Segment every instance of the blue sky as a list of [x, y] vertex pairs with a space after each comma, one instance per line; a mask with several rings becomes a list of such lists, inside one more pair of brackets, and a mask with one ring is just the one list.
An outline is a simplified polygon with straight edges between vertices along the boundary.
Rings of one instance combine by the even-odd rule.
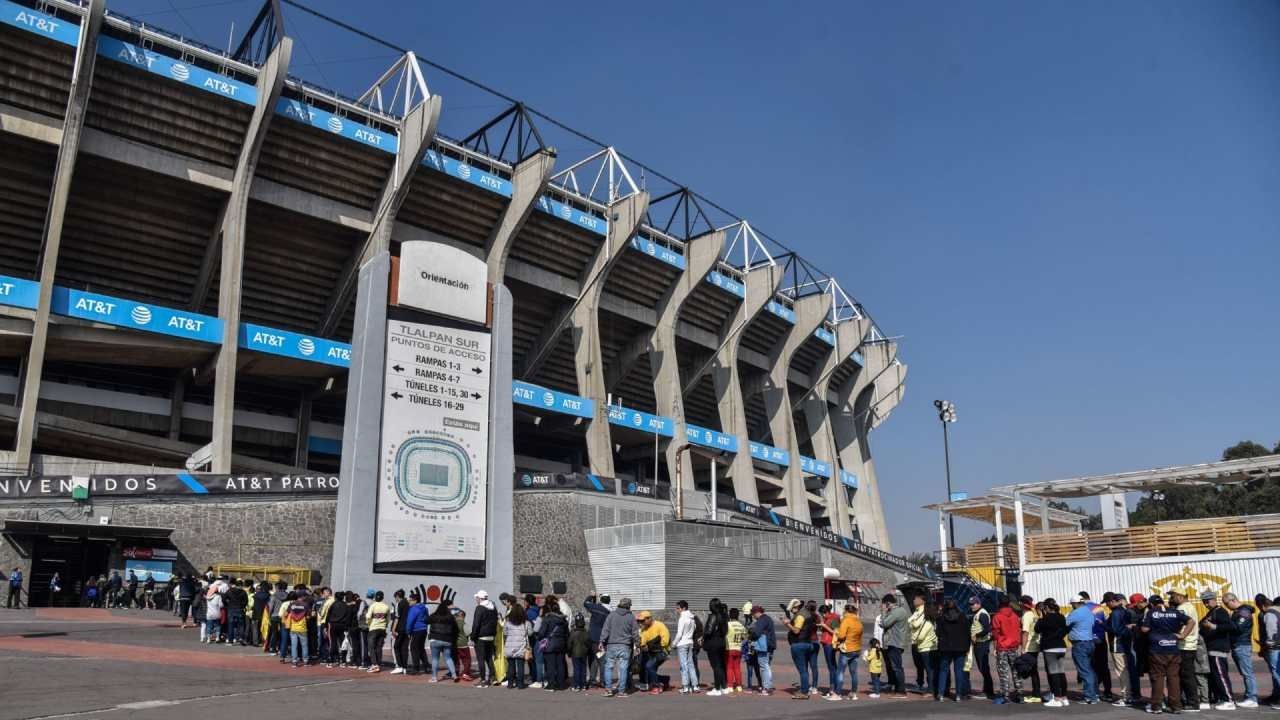
[[[955, 487], [975, 494], [999, 484], [1212, 460], [1238, 439], [1280, 442], [1280, 327], [1280, 32], [1280, 3], [1246, 1], [794, 3], [595, 3], [410, 3], [313, 1], [312, 6], [470, 75], [624, 151], [716, 200], [834, 274], [900, 342], [910, 373], [905, 402], [871, 438], [895, 551], [933, 550], [935, 520], [918, 505], [944, 497], [940, 431], [931, 401], [942, 396], [959, 407], [952, 440]], [[382, 49], [289, 10], [297, 75], [353, 94], [395, 59]], [[111, 8], [223, 47], [233, 20], [241, 30], [256, 10], [252, 2], [201, 0], [115, 0]], [[442, 126], [449, 132], [475, 126], [504, 107], [436, 74], [427, 80], [444, 98]], [[590, 148], [559, 142], [562, 166]], [[960, 525], [962, 542], [990, 528]]]

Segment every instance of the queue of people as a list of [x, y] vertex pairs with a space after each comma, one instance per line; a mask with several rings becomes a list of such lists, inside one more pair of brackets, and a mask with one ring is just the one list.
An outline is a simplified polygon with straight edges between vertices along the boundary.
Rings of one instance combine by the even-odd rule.
[[[908, 690], [955, 702], [989, 699], [995, 704], [1034, 703], [1057, 709], [1071, 705], [1067, 671], [1074, 669], [1083, 705], [1105, 701], [1161, 714], [1257, 707], [1260, 701], [1251, 663], [1254, 624], [1274, 688], [1280, 687], [1280, 609], [1260, 595], [1251, 607], [1230, 594], [1200, 596], [1208, 610], [1201, 619], [1182, 594], [1125, 596], [1108, 591], [1097, 604], [1083, 591], [1062, 608], [1054, 599], [1000, 597], [993, 613], [975, 596], [962, 607], [953, 599], [883, 597], [876, 619], [865, 628], [856, 604], [840, 608], [792, 599], [775, 617], [755, 602], [732, 608], [717, 598], [700, 614], [682, 600], [673, 606], [670, 626], [649, 610], [633, 611], [631, 599], [590, 594], [576, 611], [563, 597], [501, 594], [495, 603], [481, 590], [470, 617], [448, 597], [426, 602], [419, 590], [363, 593], [228, 579], [198, 580], [188, 575], [177, 582], [178, 611], [187, 627], [188, 613], [201, 629], [201, 642], [258, 646], [298, 668], [316, 665], [384, 672], [390, 646], [390, 674], [429, 675], [429, 682], [474, 682], [475, 686], [581, 692], [597, 686], [609, 697], [670, 692], [719, 698], [749, 692], [773, 696], [775, 656], [782, 633], [799, 678], [788, 694], [794, 699], [859, 700], [860, 665], [865, 666], [868, 699], [908, 697]], [[910, 655], [917, 674], [909, 689], [903, 660]], [[1237, 700], [1232, 664], [1244, 690]]]

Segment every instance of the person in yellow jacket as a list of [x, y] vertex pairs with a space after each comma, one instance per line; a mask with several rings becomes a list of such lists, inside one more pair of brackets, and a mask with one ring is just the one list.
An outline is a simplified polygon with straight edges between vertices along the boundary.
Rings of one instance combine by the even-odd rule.
[[647, 688], [651, 694], [661, 694], [669, 682], [669, 677], [657, 674], [657, 670], [668, 657], [671, 642], [669, 630], [663, 623], [654, 619], [650, 611], [645, 610], [637, 614], [636, 619], [641, 627], [639, 642], [644, 673], [645, 685], [640, 686], [642, 690]]
[[919, 659], [916, 663], [917, 677], [917, 687], [922, 691], [927, 687], [933, 688], [937, 683], [938, 667], [937, 638], [935, 625], [937, 611], [924, 595], [918, 595], [912, 599], [916, 609], [908, 619], [908, 626], [911, 638], [914, 661], [918, 653]]
[[[860, 655], [862, 643], [863, 626], [857, 611], [857, 603], [847, 603], [834, 636], [834, 644], [837, 655], [837, 667], [828, 699], [837, 700], [844, 698], [852, 700], [857, 700], [857, 662]], [[846, 697], [843, 692], [843, 679], [847, 668], [850, 679], [850, 691]]]
[[297, 592], [292, 594], [292, 599], [282, 605], [283, 616], [282, 621], [282, 627], [288, 632], [292, 647], [292, 658], [294, 667], [305, 667], [309, 662], [308, 617], [311, 613], [312, 607], [311, 596], [304, 592]]
[[366, 618], [369, 630], [368, 639], [368, 650], [370, 661], [370, 673], [380, 673], [383, 654], [383, 649], [392, 610], [391, 606], [384, 601], [384, 592], [376, 591], [373, 603], [369, 605], [366, 611]]
[[883, 670], [883, 655], [879, 640], [873, 638], [864, 654], [867, 663], [871, 686], [869, 698], [876, 699], [880, 698], [881, 682], [881, 674]]

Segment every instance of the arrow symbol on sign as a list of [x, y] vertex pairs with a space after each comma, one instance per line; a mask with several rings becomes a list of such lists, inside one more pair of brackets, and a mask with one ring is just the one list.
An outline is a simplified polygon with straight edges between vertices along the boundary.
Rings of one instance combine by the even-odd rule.
[[473, 392], [472, 395], [473, 399], [477, 399], [477, 400], [481, 398], [481, 395], [477, 392]]
[[473, 367], [472, 369], [473, 373], [478, 374], [482, 373], [482, 369], [479, 367]]
[[392, 394], [391, 392], [391, 397], [395, 399], [400, 399], [404, 396], [403, 395], [397, 392], [393, 392]]
[[392, 369], [397, 372], [401, 372], [405, 369], [403, 367], [397, 364], [398, 365], [394, 365]]

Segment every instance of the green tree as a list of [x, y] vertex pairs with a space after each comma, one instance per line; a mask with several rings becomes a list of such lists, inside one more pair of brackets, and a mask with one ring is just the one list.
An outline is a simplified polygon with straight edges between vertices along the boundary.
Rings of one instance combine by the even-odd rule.
[[1279, 443], [1274, 451], [1269, 451], [1265, 446], [1250, 440], [1242, 441], [1224, 450], [1222, 454], [1222, 460], [1226, 461], [1260, 457], [1280, 453], [1280, 445]]
[[[1280, 480], [1260, 480], [1255, 482], [1218, 486], [1172, 486], [1161, 490], [1162, 500], [1153, 500], [1150, 494], [1140, 500], [1130, 516], [1130, 525], [1149, 525], [1159, 521], [1237, 516], [1243, 514], [1260, 514], [1280, 512]], [[1280, 443], [1272, 452], [1258, 442], [1248, 440], [1239, 442], [1223, 451], [1221, 460], [1226, 461], [1280, 454]]]
[[940, 559], [932, 553], [920, 552], [915, 552], [906, 556], [906, 561], [923, 566], [935, 573], [941, 573], [942, 567]]

